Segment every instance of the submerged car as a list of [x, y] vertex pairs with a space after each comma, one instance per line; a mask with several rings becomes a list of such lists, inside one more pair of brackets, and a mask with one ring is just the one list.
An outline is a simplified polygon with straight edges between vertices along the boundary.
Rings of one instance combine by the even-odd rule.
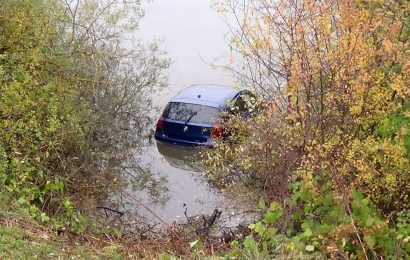
[[213, 146], [215, 139], [221, 137], [225, 132], [218, 123], [223, 111], [232, 111], [233, 107], [242, 113], [246, 113], [248, 96], [252, 96], [251, 92], [245, 89], [238, 90], [229, 86], [211, 85], [194, 85], [185, 89], [172, 98], [165, 108], [157, 123], [155, 137], [156, 141], [189, 146]]

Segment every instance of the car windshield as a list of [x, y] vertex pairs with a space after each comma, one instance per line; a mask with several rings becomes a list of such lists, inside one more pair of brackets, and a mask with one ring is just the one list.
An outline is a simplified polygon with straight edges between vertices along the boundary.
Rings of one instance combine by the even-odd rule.
[[205, 124], [209, 124], [213, 122], [219, 118], [219, 114], [220, 110], [217, 108], [212, 107], [203, 105], [187, 103], [175, 102], [170, 102], [164, 110], [163, 117], [169, 119], [193, 123]]

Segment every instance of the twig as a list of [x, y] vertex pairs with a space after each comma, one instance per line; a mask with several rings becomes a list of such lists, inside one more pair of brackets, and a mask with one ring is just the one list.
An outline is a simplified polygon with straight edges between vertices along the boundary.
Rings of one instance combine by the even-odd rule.
[[181, 242], [186, 242], [178, 235], [180, 234], [176, 233], [174, 229], [165, 221], [160, 217], [152, 210], [141, 201], [132, 196], [131, 196], [127, 193], [126, 193], [129, 197], [144, 208], [149, 212], [156, 218], [172, 232]]
[[185, 218], [186, 216], [187, 222], [189, 220], [187, 214], [187, 208], [186, 206], [184, 213]]
[[360, 243], [362, 249], [366, 258], [366, 260], [370, 260], [369, 259], [368, 257], [362, 241], [360, 237], [359, 232], [354, 222], [354, 220], [352, 214], [352, 213], [349, 207], [347, 207], [347, 209], [349, 213], [349, 215], [351, 219], [351, 221], [356, 233], [356, 235]]
[[124, 213], [117, 210], [112, 209], [107, 207], [101, 206], [97, 206], [96, 209], [104, 209], [105, 212], [108, 219], [108, 215], [106, 211], [107, 210], [114, 212], [120, 215], [121, 216], [125, 215], [124, 214]]

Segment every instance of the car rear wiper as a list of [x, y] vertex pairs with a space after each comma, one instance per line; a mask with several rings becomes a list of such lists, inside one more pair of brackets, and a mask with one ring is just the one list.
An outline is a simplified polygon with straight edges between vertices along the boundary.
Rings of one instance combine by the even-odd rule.
[[199, 114], [197, 113], [203, 109], [200, 109], [198, 110], [190, 115], [190, 116], [185, 122], [185, 124], [189, 123], [189, 122], [192, 118], [194, 116], [197, 114]]

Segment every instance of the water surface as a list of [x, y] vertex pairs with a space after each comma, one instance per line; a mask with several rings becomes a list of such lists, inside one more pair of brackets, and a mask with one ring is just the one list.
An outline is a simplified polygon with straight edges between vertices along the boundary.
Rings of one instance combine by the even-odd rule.
[[[121, 205], [120, 210], [127, 213], [129, 217], [144, 217], [150, 222], [170, 222], [183, 220], [187, 217], [202, 214], [210, 214], [216, 207], [222, 210], [222, 218], [239, 221], [244, 217], [239, 212], [246, 210], [247, 206], [242, 205], [243, 201], [221, 192], [209, 185], [203, 173], [200, 165], [192, 162], [199, 151], [173, 145], [163, 145], [152, 142], [144, 148], [142, 156], [138, 156], [139, 165], [154, 176], [158, 182], [149, 182], [137, 174], [137, 184], [128, 187], [117, 194], [112, 198], [114, 202]], [[212, 68], [211, 63], [216, 59], [224, 59], [229, 56], [229, 49], [225, 41], [226, 26], [221, 18], [215, 12], [210, 9], [210, 1], [204, 0], [187, 1], [183, 0], [157, 0], [151, 3], [145, 4], [146, 15], [140, 25], [140, 32], [135, 36], [149, 42], [158, 38], [163, 39], [162, 48], [168, 52], [168, 56], [172, 59], [172, 64], [169, 70], [169, 86], [158, 95], [154, 96], [154, 101], [162, 111], [170, 98], [185, 87], [194, 84], [210, 84], [233, 85], [234, 79], [230, 74]], [[157, 119], [160, 114], [153, 116]], [[149, 126], [154, 129], [155, 125]]]
[[158, 38], [163, 40], [162, 46], [167, 52], [172, 61], [172, 64], [169, 70], [169, 86], [166, 92], [163, 93], [157, 102], [164, 106], [169, 99], [179, 91], [188, 86], [194, 84], [212, 84], [233, 85], [234, 80], [231, 74], [218, 70], [212, 68], [211, 64], [218, 58], [219, 64], [230, 56], [230, 51], [225, 39], [225, 36], [228, 30], [223, 20], [217, 13], [210, 8], [210, 1], [206, 0], [156, 0], [144, 5], [145, 15], [140, 25], [140, 30], [136, 36], [141, 39], [148, 42]]

